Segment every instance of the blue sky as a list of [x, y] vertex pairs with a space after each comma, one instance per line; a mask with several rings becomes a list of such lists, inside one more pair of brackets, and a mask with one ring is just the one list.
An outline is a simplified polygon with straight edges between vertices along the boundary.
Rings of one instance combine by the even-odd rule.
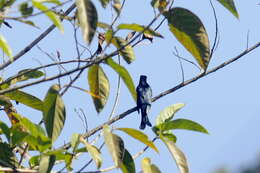
[[[153, 123], [161, 110], [172, 104], [181, 102], [186, 105], [181, 111], [176, 114], [176, 118], [186, 118], [198, 122], [208, 129], [210, 135], [201, 134], [187, 131], [175, 131], [178, 138], [177, 144], [187, 156], [191, 173], [210, 173], [216, 168], [225, 166], [235, 171], [242, 165], [247, 165], [256, 158], [260, 151], [259, 130], [260, 114], [260, 95], [259, 91], [260, 85], [259, 79], [260, 50], [257, 49], [238, 61], [169, 95], [162, 98], [153, 103], [150, 118]], [[148, 76], [148, 81], [153, 90], [154, 96], [180, 83], [182, 79], [180, 66], [178, 60], [172, 53], [175, 46], [182, 57], [194, 61], [193, 57], [180, 45], [168, 29], [167, 22], [158, 30], [165, 38], [155, 38], [152, 44], [146, 41], [135, 48], [136, 61], [129, 65], [124, 62], [121, 63], [129, 70], [136, 85], [138, 84], [139, 77], [142, 73]], [[219, 24], [220, 40], [218, 47], [210, 63], [209, 69], [237, 55], [247, 47], [247, 35], [249, 31], [249, 47], [260, 40], [260, 25], [257, 20], [260, 13], [259, 1], [255, 0], [248, 1], [235, 1], [240, 16], [239, 21], [217, 2], [213, 2], [216, 9]], [[89, 95], [76, 90], [72, 89], [64, 96], [67, 112], [67, 118], [64, 130], [56, 146], [63, 144], [74, 133], [83, 133], [85, 129], [74, 110], [81, 108], [85, 111], [90, 129], [106, 121], [114, 102], [117, 83], [117, 76], [110, 68], [103, 64], [104, 70], [108, 75], [111, 85], [111, 91], [108, 103], [102, 113], [97, 115]], [[61, 34], [56, 30], [38, 44], [45, 51], [55, 54], [56, 50], [60, 51], [62, 60], [67, 60], [76, 56], [72, 32], [72, 27], [69, 23], [64, 22], [65, 33]], [[1, 30], [13, 49], [14, 54], [36, 37], [48, 26], [45, 21], [41, 23], [35, 18], [36, 23], [41, 26], [41, 30], [35, 29], [12, 22], [14, 29], [6, 28]], [[149, 1], [140, 1], [137, 5], [137, 1], [126, 1], [126, 6], [118, 22], [129, 23], [148, 24], [154, 15]], [[196, 14], [203, 22], [207, 31], [212, 45], [214, 37], [214, 18], [209, 2], [200, 0], [193, 4], [188, 0], [176, 1], [175, 6], [187, 8]], [[161, 154], [157, 154], [150, 149], [136, 161], [137, 171], [140, 171], [140, 160], [146, 156], [151, 158], [153, 163], [157, 165], [162, 172], [177, 172], [176, 166], [165, 146], [160, 142], [155, 142]], [[51, 62], [39, 49], [35, 48], [7, 69], [3, 74], [7, 77], [24, 68], [39, 66], [38, 61], [45, 63]], [[121, 113], [135, 106], [135, 102], [122, 82], [119, 103], [115, 114]], [[117, 127], [124, 127], [139, 128], [140, 116], [135, 112], [113, 125]], [[25, 89], [43, 99], [48, 87], [58, 81], [53, 81]], [[117, 133], [125, 139], [125, 145], [133, 155], [145, 146], [132, 139], [128, 139], [123, 133]], [[16, 108], [23, 115], [28, 117], [37, 123], [40, 118], [40, 113], [20, 105]], [[183, 62], [184, 71], [186, 80], [199, 74], [198, 69], [189, 63]], [[111, 15], [101, 9], [99, 3], [95, 3], [98, 8], [100, 21], [111, 22]], [[88, 90], [87, 75], [85, 71], [76, 85]], [[111, 160], [106, 154], [108, 149], [104, 148], [102, 152], [106, 156], [103, 168], [112, 165]], [[144, 131], [150, 138], [154, 137], [152, 130], [148, 128]], [[54, 74], [58, 69], [47, 70], [48, 75]], [[96, 40], [90, 46], [94, 53], [96, 47]], [[84, 164], [82, 160], [80, 163], [76, 162], [77, 166]], [[81, 158], [88, 160], [86, 155]], [[89, 57], [86, 52], [85, 57]], [[98, 143], [102, 142], [102, 137]], [[91, 166], [91, 170], [96, 167]]]

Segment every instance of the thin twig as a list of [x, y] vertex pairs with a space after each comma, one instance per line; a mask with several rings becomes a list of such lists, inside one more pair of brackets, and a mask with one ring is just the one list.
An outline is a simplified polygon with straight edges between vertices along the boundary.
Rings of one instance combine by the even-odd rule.
[[[179, 84], [172, 88], [167, 90], [152, 98], [153, 103], [154, 102], [162, 97], [163, 97], [176, 91], [198, 80], [199, 79], [204, 77], [236, 61], [247, 54], [260, 46], [260, 42], [259, 42], [255, 44], [255, 45], [236, 56], [227, 61], [226, 61], [219, 65], [215, 67], [204, 73], [202, 73], [184, 82]], [[138, 108], [134, 107], [122, 113], [108, 121], [96, 127], [89, 131], [85, 134], [83, 134], [83, 137], [86, 138], [92, 135], [101, 130], [104, 125], [108, 125], [112, 124], [117, 121], [136, 111], [137, 109]], [[66, 149], [70, 148], [70, 143], [68, 143], [59, 148]], [[1, 95], [1, 91], [0, 93]]]
[[[23, 49], [17, 54], [11, 59], [13, 60], [8, 60], [8, 61], [1, 65], [0, 66], [0, 70], [2, 70], [20, 58], [29, 51], [43, 39], [54, 29], [55, 29], [56, 26], [54, 24], [52, 25], [48, 28], [34, 40], [27, 46]], [[73, 11], [76, 6], [74, 2], [65, 12], [64, 15], [68, 15], [71, 11]]]

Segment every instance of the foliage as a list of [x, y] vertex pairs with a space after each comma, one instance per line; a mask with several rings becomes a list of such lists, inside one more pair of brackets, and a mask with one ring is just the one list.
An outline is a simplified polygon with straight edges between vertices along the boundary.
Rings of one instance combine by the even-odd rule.
[[[54, 24], [22, 51], [14, 57], [11, 48], [4, 36], [0, 34], [0, 46], [3, 52], [9, 59], [2, 64], [0, 68], [10, 70], [6, 68], [20, 58], [56, 27], [64, 34], [73, 34], [64, 32], [62, 21], [66, 20], [73, 24], [77, 56], [69, 61], [61, 61], [59, 51], [57, 51], [57, 61], [34, 68], [21, 69], [18, 73], [0, 81], [0, 106], [12, 123], [0, 121], [0, 166], [11, 168], [27, 168], [41, 172], [50, 172], [61, 162], [67, 171], [78, 170], [72, 163], [82, 154], [87, 155], [94, 161], [97, 170], [101, 170], [104, 160], [103, 152], [94, 141], [90, 142], [89, 137], [102, 130], [100, 134], [112, 158], [114, 165], [111, 169], [118, 168], [124, 173], [133, 173], [138, 172], [135, 160], [137, 156], [133, 156], [125, 143], [125, 139], [115, 133], [122, 132], [135, 139], [133, 142], [147, 146], [144, 151], [150, 148], [156, 153], [160, 153], [159, 147], [155, 145], [154, 141], [159, 140], [165, 145], [181, 173], [189, 173], [188, 159], [176, 143], [177, 139], [174, 130], [178, 129], [187, 130], [208, 134], [208, 130], [198, 123], [184, 118], [173, 119], [176, 113], [185, 106], [182, 102], [168, 106], [158, 115], [152, 129], [154, 136], [153, 141], [146, 133], [133, 128], [125, 127], [112, 127], [108, 126], [136, 110], [135, 108], [107, 121], [106, 123], [94, 122], [95, 128], [84, 134], [73, 134], [70, 140], [62, 139], [68, 143], [61, 146], [56, 146], [55, 141], [61, 138], [62, 131], [65, 125], [67, 116], [65, 107], [71, 106], [64, 103], [63, 96], [69, 88], [72, 88], [83, 71], [87, 71], [87, 80], [89, 91], [78, 87], [73, 87], [88, 92], [91, 96], [97, 113], [101, 113], [108, 104], [109, 96], [115, 94], [110, 91], [112, 83], [110, 79], [111, 74], [107, 72], [107, 67], [111, 68], [123, 81], [134, 101], [136, 101], [135, 85], [131, 75], [128, 71], [129, 65], [137, 62], [138, 57], [134, 47], [144, 40], [148, 39], [152, 42], [154, 37], [161, 39], [165, 37], [158, 30], [163, 22], [167, 21], [169, 28], [168, 32], [174, 36], [192, 56], [202, 70], [206, 73], [210, 62], [214, 47], [210, 47], [207, 30], [202, 21], [194, 12], [183, 7], [174, 7], [174, 0], [153, 0], [149, 3], [140, 1], [140, 4], [150, 4], [156, 15], [149, 24], [129, 23], [125, 21], [121, 23], [117, 21], [123, 11], [125, 1], [115, 0], [101, 0], [97, 1], [85, 0], [76, 0], [67, 11], [57, 10], [62, 8], [64, 4], [73, 2], [62, 2], [58, 0], [32, 0], [28, 1], [8, 0], [1, 0], [0, 5], [0, 23], [10, 27], [9, 20], [33, 26], [38, 26], [30, 19], [44, 14]], [[42, 121], [38, 124], [33, 122], [24, 115], [19, 114], [13, 101], [24, 105], [40, 112]], [[34, 85], [39, 86], [42, 82], [50, 81], [58, 78], [59, 84], [54, 84], [47, 90], [38, 91], [45, 93], [45, 98], [42, 100], [29, 91], [22, 89]], [[149, 157], [145, 157], [141, 162], [141, 168], [144, 173], [160, 173], [160, 164], [154, 165]], [[239, 16], [233, 0], [217, 0], [238, 19]], [[101, 16], [102, 10], [110, 12], [116, 16], [111, 23], [105, 23], [97, 16]], [[81, 46], [87, 50], [92, 49], [95, 42], [99, 44], [96, 53], [90, 53], [89, 58], [81, 58], [83, 53], [78, 50]], [[87, 47], [78, 42], [76, 34], [78, 28], [80, 28], [83, 40], [87, 43]], [[59, 69], [58, 73], [52, 76], [48, 76], [48, 68], [53, 67]], [[77, 62], [77, 67], [68, 70], [62, 65]], [[17, 9], [20, 15], [15, 17], [8, 13], [10, 9]], [[65, 84], [60, 80], [66, 76], [69, 82]], [[153, 24], [161, 19], [161, 24], [155, 28]], [[33, 155], [29, 159], [24, 156], [28, 154]], [[118, 62], [113, 58], [116, 56], [120, 57]], [[121, 64], [121, 57], [123, 61], [128, 67]], [[130, 33], [124, 35], [125, 31], [130, 31]], [[114, 11], [110, 11], [110, 4]], [[97, 8], [101, 5], [103, 9]], [[68, 13], [74, 10], [73, 14]], [[40, 20], [35, 21], [41, 24]], [[181, 87], [185, 85], [183, 82]], [[49, 56], [51, 55], [45, 52]]]

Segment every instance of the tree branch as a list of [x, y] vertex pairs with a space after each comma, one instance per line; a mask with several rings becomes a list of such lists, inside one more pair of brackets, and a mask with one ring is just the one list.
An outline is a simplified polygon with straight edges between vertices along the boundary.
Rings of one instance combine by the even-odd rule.
[[[11, 64], [15, 61], [22, 57], [23, 55], [29, 51], [44, 38], [56, 27], [54, 24], [52, 25], [48, 28], [27, 46], [23, 49], [16, 55], [11, 59], [13, 60], [8, 60], [8, 61], [1, 65], [0, 66], [0, 70], [2, 70]], [[68, 15], [76, 6], [74, 2], [65, 12], [64, 15]]]
[[[186, 81], [179, 84], [174, 87], [163, 92], [153, 98], [152, 101], [154, 102], [162, 97], [174, 92], [177, 90], [194, 82], [201, 78], [202, 78], [232, 63], [236, 61], [247, 54], [260, 46], [260, 41], [253, 46], [251, 48], [247, 49], [238, 55], [223, 63], [213, 68], [206, 72], [200, 74]], [[97, 132], [101, 130], [103, 126], [107, 124], [108, 125], [112, 124], [117, 121], [125, 117], [133, 112], [137, 110], [136, 106], [116, 116], [110, 120], [91, 130], [84, 134], [83, 135], [84, 138], [86, 138], [93, 135]], [[68, 143], [59, 148], [66, 149], [70, 148], [70, 143]]]

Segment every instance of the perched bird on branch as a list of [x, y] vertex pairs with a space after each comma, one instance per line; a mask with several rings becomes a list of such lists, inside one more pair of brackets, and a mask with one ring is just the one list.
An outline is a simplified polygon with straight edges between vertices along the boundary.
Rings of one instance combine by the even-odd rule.
[[139, 127], [141, 130], [145, 129], [146, 125], [147, 125], [151, 127], [152, 125], [149, 120], [148, 118], [148, 114], [151, 108], [152, 96], [152, 91], [148, 83], [147, 82], [147, 76], [141, 74], [139, 83], [136, 89], [137, 95], [137, 108], [138, 114], [141, 109], [141, 117], [142, 115], [141, 123]]

